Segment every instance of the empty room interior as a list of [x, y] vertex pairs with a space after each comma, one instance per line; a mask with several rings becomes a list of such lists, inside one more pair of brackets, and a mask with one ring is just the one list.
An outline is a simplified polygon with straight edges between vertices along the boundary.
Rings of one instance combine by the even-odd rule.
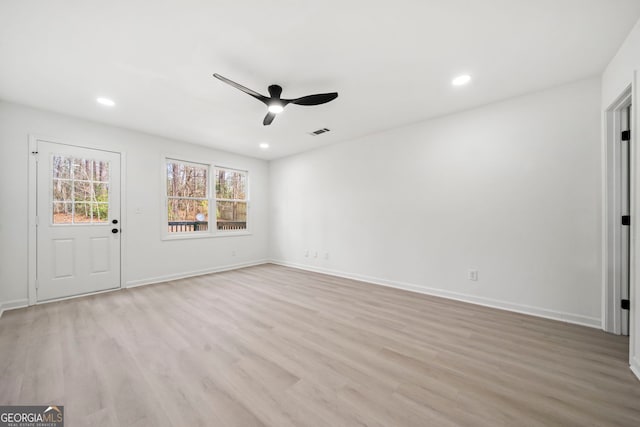
[[2, 0], [0, 10], [0, 426], [640, 426], [640, 153], [636, 128], [640, 123], [640, 0], [270, 1], [58, 1]]

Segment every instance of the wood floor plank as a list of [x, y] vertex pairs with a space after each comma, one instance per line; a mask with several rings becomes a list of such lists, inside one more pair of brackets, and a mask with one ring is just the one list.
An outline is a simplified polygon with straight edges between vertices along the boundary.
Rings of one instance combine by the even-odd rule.
[[8, 311], [0, 319], [0, 404], [64, 404], [67, 426], [172, 426], [195, 425], [245, 426], [586, 426], [640, 426], [640, 384], [628, 368], [628, 338], [606, 334], [598, 330], [274, 265], [254, 267]]

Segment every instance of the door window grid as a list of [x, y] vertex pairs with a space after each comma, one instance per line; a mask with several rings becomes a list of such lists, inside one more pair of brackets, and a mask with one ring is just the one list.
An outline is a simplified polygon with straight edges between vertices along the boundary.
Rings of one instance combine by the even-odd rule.
[[52, 205], [51, 220], [53, 224], [65, 224], [69, 225], [95, 223], [104, 223], [108, 222], [109, 202], [109, 162], [97, 160], [71, 157], [59, 155], [53, 155], [52, 160]]

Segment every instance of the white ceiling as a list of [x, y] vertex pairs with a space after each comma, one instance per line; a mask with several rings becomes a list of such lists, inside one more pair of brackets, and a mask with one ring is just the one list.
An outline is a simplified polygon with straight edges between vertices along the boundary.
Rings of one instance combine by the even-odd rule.
[[[56, 1], [4, 0], [0, 1], [0, 98], [124, 127], [266, 159], [275, 158], [583, 78], [600, 74], [640, 15], [640, 0], [397, 0], [393, 2], [370, 0], [259, 0], [239, 1], [189, 0], [60, 0]], [[257, 100], [211, 77], [214, 71], [266, 95], [269, 83], [283, 85], [283, 97], [293, 98], [314, 93], [339, 91], [339, 99], [314, 108], [291, 105], [268, 128], [261, 124], [267, 108]], [[449, 81], [459, 73], [470, 73], [474, 79], [468, 87], [453, 88]], [[111, 97], [118, 104], [112, 109], [95, 104], [97, 96]], [[306, 133], [326, 126], [333, 131], [313, 138]], [[258, 148], [260, 141], [272, 145], [266, 152]]]

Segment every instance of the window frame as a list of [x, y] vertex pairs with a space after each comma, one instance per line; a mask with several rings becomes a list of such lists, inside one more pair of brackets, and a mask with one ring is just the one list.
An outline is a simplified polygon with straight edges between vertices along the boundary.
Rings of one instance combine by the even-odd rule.
[[[242, 236], [251, 235], [250, 228], [252, 221], [250, 203], [250, 172], [248, 169], [231, 166], [224, 166], [217, 162], [211, 161], [199, 161], [189, 160], [179, 155], [161, 155], [161, 208], [161, 240], [176, 240], [221, 237]], [[206, 199], [208, 202], [208, 229], [204, 231], [176, 232], [169, 232], [168, 221], [168, 208], [169, 198], [167, 183], [167, 165], [172, 162], [177, 162], [207, 168], [207, 178], [206, 182], [207, 186]], [[246, 185], [245, 191], [246, 195], [246, 200], [240, 200], [247, 203], [247, 209], [246, 228], [242, 230], [217, 230], [217, 217], [215, 208], [217, 208], [216, 182], [217, 178], [216, 169], [223, 169], [241, 172], [245, 175]], [[179, 197], [182, 199], [191, 199], [188, 197]], [[197, 200], [203, 200], [200, 198], [193, 198]]]

